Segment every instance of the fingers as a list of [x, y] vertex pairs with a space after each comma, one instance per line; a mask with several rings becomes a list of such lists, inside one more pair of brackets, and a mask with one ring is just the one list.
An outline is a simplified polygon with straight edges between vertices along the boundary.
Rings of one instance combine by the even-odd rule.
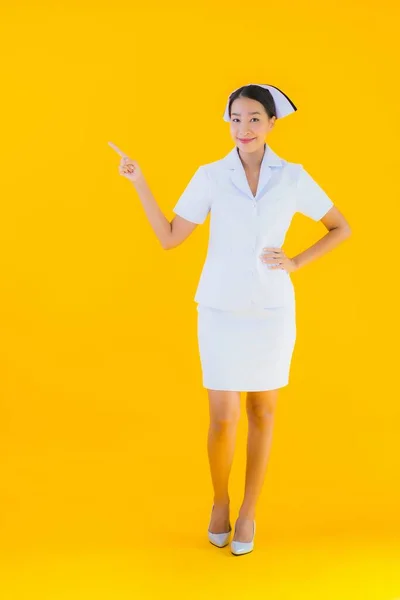
[[109, 141], [108, 143], [112, 149], [113, 148], [122, 158], [124, 158], [128, 159], [128, 156], [121, 150], [112, 142]]
[[112, 142], [108, 142], [109, 145], [118, 153], [121, 158], [121, 162], [119, 168], [120, 174], [124, 175], [127, 174], [132, 174], [135, 170], [134, 164], [133, 163], [129, 157], [117, 146]]
[[127, 171], [131, 173], [134, 172], [135, 168], [135, 166], [132, 160], [126, 157], [124, 158], [122, 158], [121, 161], [120, 167], [125, 171]]
[[263, 247], [263, 252], [260, 256], [262, 262], [266, 264], [270, 269], [280, 269], [284, 268], [283, 265], [286, 258], [285, 254], [281, 248], [273, 247]]
[[124, 165], [119, 167], [120, 174], [130, 174], [134, 173], [135, 170], [133, 166], [131, 165]]
[[259, 256], [264, 260], [269, 260], [274, 262], [278, 259], [284, 259], [285, 255], [281, 248], [263, 248], [262, 254]]
[[265, 251], [272, 251], [278, 253], [280, 253], [282, 251], [281, 248], [277, 247], [266, 247], [262, 249]]
[[137, 177], [136, 170], [139, 174], [140, 170], [138, 168], [137, 163], [131, 159], [117, 146], [112, 142], [108, 142], [111, 148], [117, 152], [121, 158], [119, 167], [119, 171], [120, 175], [127, 176], [129, 179], [129, 175]]

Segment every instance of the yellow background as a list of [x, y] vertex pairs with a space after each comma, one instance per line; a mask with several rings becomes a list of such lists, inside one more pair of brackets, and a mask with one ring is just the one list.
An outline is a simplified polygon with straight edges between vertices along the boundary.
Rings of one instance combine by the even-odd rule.
[[[1, 536], [0, 591], [5, 599], [183, 598], [324, 598], [393, 600], [400, 597], [399, 546], [400, 524], [398, 350], [399, 86], [398, 5], [395, 1], [231, 2], [4, 2], [1, 7], [2, 105], [0, 256]], [[193, 298], [207, 248], [209, 219], [179, 248], [165, 253], [154, 235], [132, 184], [118, 173], [119, 156], [106, 144], [110, 139], [139, 162], [163, 213], [172, 220], [172, 208], [198, 165], [224, 157], [234, 144], [222, 115], [229, 92], [249, 82], [270, 83], [283, 89], [298, 107], [298, 112], [278, 122], [267, 143], [283, 158], [304, 164], [350, 222], [353, 236], [332, 252], [292, 275], [296, 290], [298, 334], [289, 386], [280, 391], [268, 471], [258, 506], [255, 552], [240, 560], [208, 543], [206, 533], [213, 499], [206, 449], [208, 398], [202, 383], [196, 336], [197, 314]], [[230, 489], [233, 523], [243, 496], [247, 424], [244, 398]], [[322, 225], [296, 214], [283, 248], [289, 256], [304, 250], [326, 232]]]

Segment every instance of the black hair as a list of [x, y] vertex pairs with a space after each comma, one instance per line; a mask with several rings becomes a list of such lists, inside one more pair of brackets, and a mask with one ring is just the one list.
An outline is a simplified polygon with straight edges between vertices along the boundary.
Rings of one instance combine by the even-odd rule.
[[268, 89], [255, 85], [250, 84], [250, 85], [243, 86], [237, 90], [230, 96], [229, 101], [229, 119], [231, 116], [231, 106], [234, 100], [240, 97], [244, 97], [256, 100], [262, 104], [269, 118], [276, 117], [277, 119], [275, 102], [271, 93]]

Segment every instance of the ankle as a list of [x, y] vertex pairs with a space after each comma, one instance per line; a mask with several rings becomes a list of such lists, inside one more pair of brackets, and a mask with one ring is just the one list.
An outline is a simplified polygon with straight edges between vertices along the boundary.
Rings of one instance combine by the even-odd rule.
[[237, 520], [255, 520], [255, 511], [253, 510], [241, 510], [239, 512]]
[[225, 507], [230, 505], [230, 499], [223, 498], [221, 499], [215, 499], [215, 497], [213, 503], [215, 507]]

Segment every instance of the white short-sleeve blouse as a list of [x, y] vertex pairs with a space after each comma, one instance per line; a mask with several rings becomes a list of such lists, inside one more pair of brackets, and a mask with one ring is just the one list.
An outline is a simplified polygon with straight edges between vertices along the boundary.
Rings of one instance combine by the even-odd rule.
[[174, 213], [194, 223], [203, 224], [210, 212], [210, 232], [207, 254], [194, 299], [198, 303], [220, 309], [231, 310], [282, 306], [294, 301], [294, 289], [289, 273], [281, 269], [271, 270], [260, 258], [263, 247], [282, 247], [288, 229], [294, 214], [298, 211], [316, 221], [320, 220], [334, 205], [332, 200], [301, 164], [290, 162], [279, 157], [266, 143], [260, 171], [257, 193], [253, 197], [236, 145], [223, 159], [199, 166], [172, 210]]

